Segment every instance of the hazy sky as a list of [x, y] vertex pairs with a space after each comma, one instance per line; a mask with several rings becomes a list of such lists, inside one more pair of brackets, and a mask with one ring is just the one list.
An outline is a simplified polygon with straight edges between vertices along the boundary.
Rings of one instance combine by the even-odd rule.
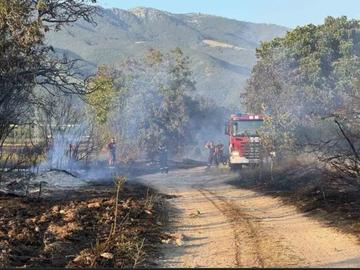
[[175, 13], [183, 13], [198, 12], [227, 17], [245, 21], [268, 23], [273, 23], [289, 27], [311, 23], [318, 24], [323, 22], [324, 17], [329, 16], [338, 16], [345, 15], [351, 18], [356, 18], [360, 19], [360, 0], [98, 0], [99, 4], [107, 8], [116, 7], [126, 9], [140, 6], [147, 7], [151, 7]]

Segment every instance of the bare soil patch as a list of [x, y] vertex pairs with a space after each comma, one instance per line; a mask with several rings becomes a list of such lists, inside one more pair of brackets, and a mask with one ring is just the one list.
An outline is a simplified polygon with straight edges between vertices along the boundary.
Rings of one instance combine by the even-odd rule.
[[230, 184], [242, 188], [249, 188], [279, 198], [285, 203], [291, 204], [297, 207], [299, 211], [307, 214], [330, 226], [334, 227], [346, 233], [352, 233], [360, 240], [360, 186], [358, 183], [341, 178], [323, 169], [318, 168], [312, 164], [303, 164], [299, 163], [295, 164], [289, 163], [281, 165], [274, 169], [271, 177], [270, 171], [264, 171], [247, 169], [241, 170], [239, 178], [229, 181]]

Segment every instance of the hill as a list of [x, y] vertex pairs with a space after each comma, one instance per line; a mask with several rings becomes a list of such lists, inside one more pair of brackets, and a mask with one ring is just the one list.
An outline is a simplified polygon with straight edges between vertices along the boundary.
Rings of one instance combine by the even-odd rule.
[[186, 14], [175, 14], [150, 8], [140, 7], [128, 10], [100, 8], [99, 15], [95, 19], [98, 25], [90, 25], [81, 21], [56, 33], [52, 33], [47, 36], [48, 42], [58, 49], [69, 54], [85, 60], [87, 64], [87, 71], [95, 70], [96, 66], [100, 64], [110, 64], [115, 63], [130, 56], [141, 56], [150, 48], [155, 48], [166, 51], [179, 47], [190, 57], [193, 65], [194, 78], [197, 82], [197, 93], [203, 96], [210, 97], [220, 105], [239, 107], [239, 94], [243, 88], [246, 81], [255, 62], [255, 48], [259, 46], [261, 41], [284, 35], [288, 29], [284, 27], [270, 24], [258, 24], [246, 22], [215, 16], [196, 13]]

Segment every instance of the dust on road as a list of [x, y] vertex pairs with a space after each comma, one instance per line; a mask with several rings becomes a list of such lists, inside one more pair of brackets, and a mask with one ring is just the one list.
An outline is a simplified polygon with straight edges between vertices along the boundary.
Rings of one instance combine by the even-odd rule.
[[155, 174], [143, 176], [139, 181], [157, 189], [162, 192], [177, 197], [170, 200], [171, 208], [169, 215], [170, 219], [170, 230], [173, 234], [183, 236], [182, 244], [164, 244], [163, 251], [163, 257], [158, 260], [161, 267], [360, 267], [360, 246], [355, 237], [338, 231], [299, 212], [292, 206], [286, 205], [276, 198], [245, 189], [238, 189], [226, 183], [231, 180], [236, 179], [237, 175], [226, 170], [219, 170], [215, 169], [207, 170], [203, 167], [173, 171], [168, 174]]

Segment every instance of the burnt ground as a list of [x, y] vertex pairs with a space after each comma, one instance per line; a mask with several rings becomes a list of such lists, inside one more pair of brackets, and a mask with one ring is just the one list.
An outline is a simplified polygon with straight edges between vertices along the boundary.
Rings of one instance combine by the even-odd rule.
[[267, 170], [263, 171], [261, 176], [260, 170], [243, 169], [237, 179], [228, 182], [235, 187], [251, 189], [273, 197], [281, 199], [284, 203], [296, 206], [301, 212], [343, 232], [353, 234], [360, 240], [360, 184], [355, 181], [351, 181], [335, 175], [327, 170], [317, 168], [315, 164], [290, 163], [280, 165], [275, 168], [272, 175], [272, 182], [270, 172]]
[[118, 207], [115, 230], [113, 230], [115, 217], [116, 191], [115, 186], [90, 186], [75, 190], [57, 191], [53, 193], [51, 197], [41, 199], [22, 197], [14, 195], [0, 194], [0, 267], [151, 267], [156, 266], [152, 260], [158, 255], [158, 245], [162, 239], [167, 238], [162, 232], [166, 222], [166, 218], [163, 214], [164, 195], [157, 194], [155, 191], [138, 184], [125, 183], [119, 194]]
[[[273, 182], [268, 172], [263, 171], [261, 179], [257, 170], [242, 170], [240, 176], [221, 169], [207, 170], [203, 167], [187, 166], [181, 170], [171, 170], [168, 175], [160, 174], [149, 174], [132, 181], [127, 181], [119, 194], [116, 230], [112, 229], [114, 225], [116, 189], [113, 185], [100, 184], [68, 190], [53, 190], [50, 196], [43, 196], [41, 200], [4, 194], [0, 195], [0, 267], [155, 267], [159, 266], [184, 267], [220, 267], [246, 266], [253, 267], [335, 265], [334, 263], [344, 261], [347, 267], [355, 257], [357, 266], [359, 249], [356, 237], [350, 237], [339, 230], [360, 235], [358, 185], [335, 178], [312, 165], [288, 164], [276, 168], [273, 173]], [[162, 195], [144, 186], [150, 186], [170, 195]], [[289, 203], [298, 207], [306, 215], [298, 214]], [[165, 205], [165, 198], [172, 198], [170, 205]], [[313, 217], [319, 219], [319, 223], [313, 222]]]
[[[157, 267], [154, 262], [159, 255], [159, 244], [174, 237], [163, 232], [167, 222], [167, 209], [165, 199], [169, 197], [141, 184], [128, 180], [120, 190], [115, 223], [116, 187], [113, 180], [115, 175], [124, 175], [126, 179], [132, 179], [141, 175], [154, 173], [159, 170], [156, 163], [138, 162], [132, 164], [119, 164], [114, 170], [106, 169], [101, 178], [84, 182], [72, 172], [59, 170], [43, 172], [46, 182], [39, 190], [39, 184], [34, 184], [33, 179], [40, 176], [28, 171], [12, 171], [0, 174], [0, 267]], [[185, 168], [197, 166], [199, 162], [187, 160], [180, 162], [170, 161], [170, 170], [180, 167]], [[106, 164], [98, 164], [99, 168], [107, 168]]]

